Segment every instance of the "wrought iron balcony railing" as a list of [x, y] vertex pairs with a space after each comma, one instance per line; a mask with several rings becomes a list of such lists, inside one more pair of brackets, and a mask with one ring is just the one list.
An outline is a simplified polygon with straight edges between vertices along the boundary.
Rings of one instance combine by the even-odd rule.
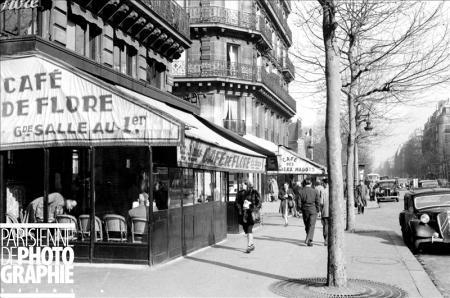
[[258, 16], [254, 13], [250, 13], [229, 9], [219, 6], [204, 6], [202, 7], [192, 7], [188, 8], [191, 24], [202, 23], [215, 23], [232, 26], [239, 28], [259, 31], [266, 39], [270, 44], [271, 38], [270, 30], [267, 26], [262, 16]]
[[283, 67], [283, 71], [287, 71], [290, 72], [291, 75], [294, 79], [295, 75], [295, 67], [294, 65], [288, 56], [284, 59]]
[[292, 41], [292, 32], [287, 23], [287, 18], [283, 16], [282, 7], [278, 6], [275, 0], [266, 0], [270, 5], [274, 11], [278, 19], [282, 25], [282, 26], [285, 30], [289, 40]]
[[246, 125], [245, 120], [231, 119], [225, 119], [224, 118], [223, 123], [224, 128], [228, 129], [237, 133], [240, 135], [245, 135], [246, 133]]
[[257, 77], [259, 81], [260, 81], [279, 97], [283, 99], [289, 107], [293, 108], [295, 111], [296, 107], [296, 103], [294, 99], [290, 96], [289, 92], [282, 87], [281, 82], [282, 79], [277, 75], [273, 73], [268, 72], [264, 67], [260, 67], [258, 73]]
[[173, 27], [187, 38], [191, 38], [190, 37], [189, 16], [185, 9], [173, 0], [142, 0], [142, 2], [146, 4], [156, 13], [169, 23]]
[[182, 66], [173, 68], [173, 73], [175, 77], [187, 77], [191, 78], [212, 77], [221, 77], [232, 78], [252, 82], [259, 82], [266, 86], [270, 90], [278, 97], [282, 99], [288, 106], [295, 110], [296, 106], [295, 100], [290, 96], [288, 91], [283, 88], [281, 76], [267, 71], [264, 67], [259, 67], [248, 64], [236, 63], [231, 63], [221, 60], [211, 60], [207, 61], [203, 61], [194, 63], [190, 62], [188, 64], [187, 69]]

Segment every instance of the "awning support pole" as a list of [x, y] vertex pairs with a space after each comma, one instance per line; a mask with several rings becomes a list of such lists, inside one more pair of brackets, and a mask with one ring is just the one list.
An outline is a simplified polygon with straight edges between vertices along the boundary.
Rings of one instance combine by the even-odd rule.
[[152, 238], [153, 232], [153, 206], [154, 202], [153, 187], [154, 183], [153, 178], [153, 154], [152, 147], [150, 146], [148, 147], [149, 153], [149, 175], [148, 184], [149, 182], [148, 188], [149, 201], [148, 227], [147, 231], [148, 235], [147, 240], [148, 238], [148, 257], [149, 257], [148, 261], [150, 266], [154, 265], [153, 264], [152, 244], [153, 244]]
[[[5, 154], [2, 152], [0, 152], [0, 223], [4, 223], [5, 222], [6, 204], [6, 183], [4, 173], [4, 167], [6, 166], [5, 159]], [[0, 250], [2, 244], [0, 240]]]
[[48, 148], [44, 148], [44, 167], [43, 188], [44, 192], [43, 199], [43, 209], [44, 223], [48, 223], [49, 221], [48, 205], [49, 201], [49, 191], [50, 161], [50, 153]]
[[89, 163], [90, 169], [90, 203], [91, 207], [90, 218], [89, 223], [90, 221], [90, 235], [89, 240], [90, 238], [89, 255], [89, 262], [93, 262], [94, 252], [94, 247], [96, 238], [95, 223], [96, 225], [95, 218], [95, 200], [96, 202], [95, 193], [95, 178], [96, 180], [95, 171], [95, 147], [90, 147], [89, 154], [90, 152], [90, 165]]

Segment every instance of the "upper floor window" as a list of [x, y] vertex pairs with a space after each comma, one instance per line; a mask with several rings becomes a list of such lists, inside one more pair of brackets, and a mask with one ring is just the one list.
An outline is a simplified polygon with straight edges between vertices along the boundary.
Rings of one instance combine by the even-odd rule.
[[165, 72], [165, 68], [164, 64], [160, 63], [154, 59], [149, 57], [147, 59], [147, 76], [146, 78], [149, 83], [153, 86], [157, 88], [161, 89], [164, 81]]
[[233, 76], [237, 75], [236, 72], [237, 72], [239, 59], [238, 60], [239, 50], [239, 46], [234, 44], [227, 44], [227, 61], [228, 75]]
[[80, 17], [75, 15], [70, 15], [67, 22], [66, 33], [66, 46], [67, 48], [77, 52], [79, 54], [98, 61], [100, 60], [100, 54], [101, 48], [100, 44], [101, 40], [101, 29], [95, 25], [85, 21], [84, 19]]
[[129, 75], [133, 77], [137, 77], [137, 51], [134, 47], [130, 46], [123, 41], [119, 39], [115, 38], [114, 41], [114, 69], [124, 74]]
[[28, 35], [37, 34], [38, 32], [37, 12], [37, 8], [32, 9], [6, 10], [0, 13], [0, 36], [5, 35]]
[[227, 120], [238, 120], [239, 118], [239, 99], [238, 97], [226, 96], [225, 101], [225, 117], [223, 117]]

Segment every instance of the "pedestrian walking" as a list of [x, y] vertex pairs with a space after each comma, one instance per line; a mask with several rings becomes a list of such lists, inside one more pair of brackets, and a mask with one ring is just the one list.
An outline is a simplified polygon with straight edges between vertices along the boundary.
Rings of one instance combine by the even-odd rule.
[[304, 182], [305, 187], [299, 191], [299, 198], [297, 204], [298, 208], [301, 210], [306, 233], [306, 237], [305, 242], [308, 246], [313, 246], [313, 242], [315, 225], [318, 214], [320, 210], [320, 205], [319, 192], [312, 188], [312, 182], [308, 177]]
[[320, 190], [319, 189], [320, 206], [321, 220], [323, 228], [324, 246], [328, 246], [328, 239], [329, 217], [329, 197], [328, 182], [326, 178], [322, 180], [322, 184]]
[[[302, 182], [299, 180], [298, 180], [295, 182], [295, 186], [293, 187], [294, 197], [294, 202], [297, 204], [299, 197], [299, 192], [302, 188]], [[296, 217], [300, 217], [300, 212], [299, 214], [298, 208], [296, 208], [294, 209], [295, 215]]]
[[241, 224], [247, 237], [247, 247], [246, 252], [249, 253], [255, 249], [253, 237], [253, 228], [254, 224], [260, 220], [261, 199], [259, 194], [257, 190], [253, 188], [253, 183], [250, 181], [248, 181], [242, 185], [242, 191], [239, 192], [236, 203], [237, 205], [240, 224]]
[[271, 178], [269, 184], [269, 193], [270, 199], [272, 202], [277, 200], [278, 198], [279, 190], [277, 182], [274, 178]]
[[288, 211], [289, 207], [294, 207], [294, 195], [293, 191], [290, 187], [288, 182], [285, 182], [281, 188], [279, 192], [278, 198], [280, 199], [280, 212], [285, 222], [285, 227], [289, 226], [288, 225]]
[[358, 208], [358, 214], [364, 214], [364, 210], [367, 205], [367, 202], [370, 198], [370, 193], [368, 187], [365, 185], [363, 180], [360, 180], [358, 185], [356, 189], [356, 199], [355, 203], [357, 208]]

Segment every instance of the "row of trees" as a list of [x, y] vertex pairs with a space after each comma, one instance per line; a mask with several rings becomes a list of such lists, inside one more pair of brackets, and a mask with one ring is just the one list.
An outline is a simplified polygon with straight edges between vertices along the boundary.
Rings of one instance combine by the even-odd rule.
[[[343, 193], [342, 157], [341, 152], [343, 142], [341, 136], [343, 129], [347, 131], [346, 160], [348, 165], [357, 165], [357, 143], [364, 139], [370, 138], [370, 134], [365, 135], [361, 134], [363, 125], [368, 123], [370, 118], [385, 119], [390, 106], [409, 101], [414, 94], [447, 80], [446, 74], [450, 60], [450, 54], [446, 23], [439, 18], [442, 8], [441, 4], [431, 8], [423, 3], [413, 2], [372, 1], [368, 0], [354, 1], [319, 0], [318, 4], [310, 2], [297, 2], [296, 12], [299, 18], [298, 26], [303, 32], [307, 46], [298, 48], [294, 55], [302, 66], [297, 69], [297, 76], [308, 86], [314, 85], [320, 95], [326, 92], [326, 119], [325, 126], [327, 167], [329, 172], [330, 218], [327, 285], [335, 287], [347, 287], [347, 281], [344, 254], [344, 228], [342, 199]], [[346, 230], [351, 231], [355, 228], [354, 193], [348, 190]], [[347, 189], [354, 189], [354, 167], [347, 166]]]
[[411, 134], [406, 142], [402, 144], [395, 154], [391, 159], [384, 162], [379, 171], [381, 174], [393, 177], [422, 178], [435, 178], [432, 170], [433, 166], [441, 163], [437, 150], [438, 149], [428, 144], [434, 144], [434, 140], [429, 139], [432, 135], [423, 134], [422, 130], [418, 129], [412, 134]]

